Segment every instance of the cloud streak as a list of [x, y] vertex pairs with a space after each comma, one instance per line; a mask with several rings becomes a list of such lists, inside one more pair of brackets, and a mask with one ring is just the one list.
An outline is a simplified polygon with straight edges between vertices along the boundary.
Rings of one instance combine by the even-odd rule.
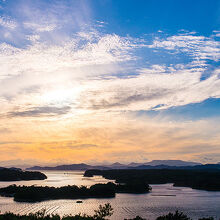
[[161, 49], [161, 48], [166, 50], [173, 51], [178, 53], [180, 52], [187, 53], [191, 56], [197, 61], [202, 60], [212, 60], [217, 62], [220, 58], [220, 45], [219, 41], [217, 41], [212, 37], [208, 37], [189, 34], [185, 33], [186, 34], [182, 34], [171, 36], [165, 39], [155, 39], [152, 44], [148, 46], [150, 48]]
[[8, 117], [37, 117], [44, 116], [48, 117], [56, 115], [56, 116], [66, 114], [70, 111], [70, 107], [68, 106], [58, 107], [45, 106], [41, 107], [37, 107], [22, 111], [16, 111], [7, 113]]
[[[77, 111], [81, 110], [98, 111], [102, 110], [123, 111], [157, 110], [194, 103], [201, 102], [209, 98], [220, 98], [220, 89], [219, 68], [209, 70], [208, 77], [201, 79], [206, 71], [207, 73], [208, 59], [215, 61], [219, 58], [218, 43], [214, 39], [191, 35], [180, 35], [169, 37], [165, 40], [154, 40], [152, 45], [144, 45], [135, 39], [120, 36], [113, 34], [103, 34], [97, 31], [91, 32], [79, 32], [74, 35], [75, 37], [61, 45], [49, 45], [36, 42], [24, 49], [18, 48], [4, 43], [0, 45], [1, 64], [2, 68], [0, 84], [0, 95], [3, 99], [12, 100], [17, 96], [17, 101], [22, 100], [19, 106], [25, 106], [34, 96], [36, 101], [31, 110], [14, 113], [9, 109], [13, 107], [12, 102], [8, 104], [8, 111], [12, 117], [27, 117], [33, 115], [42, 115], [41, 110], [49, 111], [49, 109], [42, 109], [41, 105], [58, 105], [57, 110], [62, 103], [56, 103], [63, 100], [63, 105], [68, 105]], [[175, 51], [178, 53], [184, 51], [193, 57], [192, 62], [173, 65], [158, 64], [147, 67], [136, 67], [128, 66], [139, 59], [135, 54], [135, 49], [145, 49], [146, 47], [152, 49], [162, 49]], [[127, 71], [133, 71], [133, 76], [128, 74], [121, 78], [119, 74]], [[52, 99], [44, 98], [40, 100], [40, 97], [49, 97]], [[60, 100], [53, 96], [58, 96]], [[68, 113], [69, 111], [61, 113]]]
[[[117, 160], [118, 159], [126, 161], [133, 160], [134, 155], [137, 160], [152, 159], [163, 156], [168, 159], [175, 157], [181, 158], [184, 151], [184, 159], [194, 159], [199, 160], [219, 152], [219, 125], [208, 118], [204, 120], [182, 120], [176, 121], [169, 115], [157, 116], [151, 118], [141, 116], [140, 111], [158, 111], [200, 102], [210, 98], [220, 98], [220, 71], [218, 63], [220, 58], [219, 32], [215, 31], [209, 37], [197, 33], [182, 31], [172, 35], [162, 31], [149, 35], [145, 34], [135, 38], [125, 34], [113, 33], [106, 22], [101, 20], [96, 21], [89, 5], [79, 0], [77, 4], [69, 5], [57, 1], [49, 6], [43, 1], [37, 4], [25, 3], [16, 8], [12, 13], [17, 19], [5, 16], [0, 17], [1, 34], [0, 41], [0, 116], [0, 123], [6, 127], [0, 127], [2, 159], [9, 155], [11, 160], [21, 157], [28, 158], [38, 157], [45, 161], [53, 158], [57, 161], [65, 160], [70, 157], [74, 160], [94, 160], [94, 155], [98, 158]], [[197, 152], [201, 145], [201, 153]]]
[[[82, 100], [82, 107], [96, 109], [107, 109], [139, 111], [138, 110], [164, 109], [176, 106], [186, 105], [192, 103], [200, 102], [211, 97], [216, 98], [220, 98], [220, 83], [218, 70], [212, 73], [210, 77], [205, 80], [200, 80], [203, 73], [201, 69], [192, 68], [174, 69], [173, 72], [169, 74], [152, 69], [143, 68], [138, 76], [126, 79], [120, 79], [104, 80], [99, 84], [101, 85], [99, 89], [95, 88], [87, 92], [79, 98]], [[98, 84], [98, 81], [93, 84]], [[155, 106], [161, 106], [156, 108]]]

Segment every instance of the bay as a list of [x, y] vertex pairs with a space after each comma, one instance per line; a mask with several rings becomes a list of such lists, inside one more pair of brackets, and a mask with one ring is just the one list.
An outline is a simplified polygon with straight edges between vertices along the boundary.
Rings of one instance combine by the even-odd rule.
[[[101, 204], [110, 203], [114, 209], [114, 213], [111, 219], [114, 220], [118, 220], [126, 218], [132, 218], [138, 215], [146, 218], [152, 220], [161, 215], [167, 214], [169, 212], [173, 212], [177, 210], [182, 211], [193, 219], [197, 219], [203, 217], [212, 216], [218, 220], [220, 217], [220, 192], [212, 192], [200, 190], [196, 190], [185, 187], [173, 187], [172, 184], [160, 184], [156, 185], [152, 185], [152, 192], [145, 194], [116, 194], [116, 198], [106, 199], [82, 199], [83, 203], [76, 203], [77, 200], [53, 200], [34, 203], [22, 203], [13, 201], [13, 198], [0, 197], [0, 210], [2, 213], [10, 211], [14, 213], [25, 214], [32, 212], [36, 212], [45, 208], [48, 214], [56, 213], [60, 215], [70, 214], [74, 215], [80, 213], [93, 214], [93, 211]], [[91, 177], [83, 177], [84, 172], [78, 171], [41, 171], [48, 176], [48, 179], [44, 180], [25, 181], [5, 182], [0, 182], [0, 187], [4, 187], [12, 184], [21, 185], [55, 186], [56, 187], [68, 185], [81, 185], [90, 186], [97, 183], [106, 183], [110, 181], [99, 176]]]

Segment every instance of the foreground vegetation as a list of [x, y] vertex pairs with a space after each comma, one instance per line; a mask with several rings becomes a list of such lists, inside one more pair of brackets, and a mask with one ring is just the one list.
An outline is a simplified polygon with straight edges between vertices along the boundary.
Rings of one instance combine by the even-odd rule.
[[142, 182], [136, 183], [137, 182], [132, 182], [125, 184], [115, 184], [110, 182], [106, 184], [96, 184], [89, 187], [83, 186], [79, 187], [75, 185], [71, 186], [66, 186], [55, 188], [57, 187], [39, 186], [21, 186], [11, 185], [4, 188], [0, 188], [0, 195], [7, 197], [14, 197], [14, 201], [25, 202], [37, 202], [45, 200], [60, 199], [70, 199], [93, 198], [104, 198], [115, 197], [115, 193], [148, 193], [151, 189], [149, 185]]
[[127, 170], [129, 169], [124, 170], [120, 169], [121, 170], [89, 170], [85, 171], [84, 176], [91, 177], [94, 175], [100, 175], [107, 179], [116, 180], [117, 183], [124, 183], [136, 180], [140, 182], [145, 182], [149, 184], [157, 184], [174, 183], [174, 186], [191, 187], [189, 188], [197, 189], [213, 191], [220, 191], [220, 171], [216, 169], [202, 170], [173, 170], [169, 169], [137, 170]]
[[27, 215], [23, 215], [15, 214], [11, 213], [11, 212], [3, 214], [0, 214], [0, 220], [104, 220], [111, 216], [113, 213], [113, 209], [109, 203], [107, 203], [107, 204], [99, 206], [99, 209], [94, 211], [94, 215], [79, 214], [72, 216], [74, 215], [67, 215], [62, 217], [56, 214], [51, 214], [53, 215], [46, 214], [46, 210], [45, 209], [37, 212], [35, 213], [31, 213]]
[[[56, 214], [51, 214], [53, 215], [46, 214], [46, 210], [42, 210], [36, 213], [31, 213], [27, 215], [22, 215], [10, 213], [0, 214], [0, 220], [106, 220], [111, 216], [113, 215], [113, 209], [109, 203], [108, 203], [104, 205], [100, 205], [98, 209], [94, 211], [94, 215], [79, 214], [72, 216], [74, 215], [67, 215], [62, 217]], [[188, 216], [181, 212], [176, 211], [175, 213], [169, 213], [166, 215], [160, 216], [155, 219], [157, 220], [192, 220]], [[147, 220], [139, 216], [134, 217], [136, 218], [130, 219], [123, 219], [125, 220]], [[198, 220], [214, 220], [213, 216], [208, 218], [202, 218]]]
[[40, 172], [36, 171], [23, 171], [20, 169], [15, 169], [17, 168], [11, 169], [5, 168], [1, 168], [0, 171], [0, 181], [13, 181], [30, 180], [43, 180], [47, 178], [48, 177], [44, 174]]

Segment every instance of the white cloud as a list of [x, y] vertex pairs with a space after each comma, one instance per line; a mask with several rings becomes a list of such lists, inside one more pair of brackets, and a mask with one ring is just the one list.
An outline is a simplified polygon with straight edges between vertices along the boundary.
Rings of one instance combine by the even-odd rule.
[[[75, 68], [84, 67], [94, 65], [106, 65], [133, 59], [133, 57], [129, 54], [129, 50], [132, 49], [128, 40], [117, 35], [104, 35], [94, 39], [93, 37], [92, 41], [88, 40], [85, 42], [81, 43], [80, 38], [71, 40], [60, 45], [47, 45], [43, 43], [35, 43], [24, 49], [17, 48], [5, 43], [0, 44], [0, 53], [1, 75], [4, 76], [20, 75], [20, 74], [24, 75], [29, 74], [34, 75], [35, 73], [44, 75], [48, 73], [56, 74], [58, 72], [63, 75], [67, 74], [71, 74], [72, 76], [81, 77], [81, 76], [74, 72]], [[30, 40], [35, 40], [39, 38], [38, 34], [37, 35], [30, 36]], [[84, 75], [89, 75], [89, 73], [84, 73]]]
[[[156, 116], [152, 118], [138, 115], [136, 111], [143, 110], [156, 110], [185, 105], [192, 103], [201, 102], [209, 98], [220, 98], [220, 69], [211, 64], [220, 60], [219, 41], [219, 31], [214, 31], [210, 37], [200, 36], [196, 33], [183, 30], [176, 35], [166, 37], [167, 33], [161, 30], [150, 36], [161, 36], [154, 39], [151, 45], [147, 44], [150, 35], [144, 35], [140, 38], [125, 37], [114, 34], [104, 34], [111, 29], [101, 29], [108, 24], [104, 21], [94, 21], [92, 12], [88, 4], [83, 1], [77, 2], [77, 6], [58, 1], [43, 10], [47, 3], [34, 4], [30, 1], [19, 4], [18, 10], [13, 10], [16, 18], [16, 22], [10, 18], [0, 17], [2, 40], [8, 40], [0, 44], [0, 124], [4, 125], [0, 130], [0, 135], [3, 149], [1, 159], [7, 158], [41, 156], [42, 150], [48, 151], [48, 157], [43, 160], [53, 157], [56, 161], [59, 157], [76, 159], [86, 157], [85, 152], [77, 153], [82, 148], [97, 144], [96, 154], [101, 157], [118, 159], [132, 160], [141, 154], [146, 155], [153, 159], [160, 157], [181, 157], [185, 151], [189, 158], [200, 158], [206, 155], [219, 152], [219, 126], [218, 119], [192, 122], [186, 121], [174, 121], [168, 116]], [[89, 159], [94, 158], [94, 151], [86, 151], [91, 155]], [[71, 151], [66, 150], [73, 142]], [[52, 139], [54, 143], [47, 142]], [[76, 144], [75, 140], [81, 142]]]
[[9, 29], [15, 29], [17, 26], [16, 22], [15, 22], [12, 20], [8, 18], [4, 17], [0, 17], [0, 26], [2, 26]]
[[[181, 35], [170, 37], [163, 41], [157, 39], [149, 48], [160, 48], [170, 50], [178, 50], [185, 51], [194, 57], [191, 62], [185, 64], [181, 63], [173, 65], [155, 64], [147, 68], [143, 66], [130, 67], [129, 62], [138, 59], [134, 55], [135, 49], [146, 46], [141, 44], [135, 39], [123, 37], [113, 34], [102, 34], [96, 30], [89, 32], [78, 32], [68, 41], [57, 45], [38, 42], [38, 35], [29, 35], [32, 44], [25, 48], [17, 48], [5, 43], [0, 45], [0, 63], [1, 67], [0, 84], [0, 95], [4, 98], [11, 101], [5, 105], [8, 106], [8, 112], [12, 111], [13, 105], [23, 106], [20, 111], [26, 111], [30, 108], [55, 104], [71, 106], [76, 111], [113, 111], [132, 111], [158, 109], [164, 109], [176, 106], [186, 105], [192, 103], [201, 102], [211, 97], [216, 98], [220, 98], [220, 82], [218, 69], [213, 69], [205, 80], [200, 80], [207, 69], [207, 58], [215, 60], [219, 55], [217, 42], [201, 36], [191, 36]], [[115, 75], [125, 73], [126, 77], [122, 78]], [[26, 104], [31, 102], [33, 104], [26, 109]], [[137, 75], [129, 75], [127, 71], [131, 71]]]
[[187, 53], [193, 57], [194, 59], [201, 60], [208, 60], [219, 61], [220, 57], [220, 43], [212, 38], [201, 36], [192, 35], [189, 33], [186, 33], [182, 34], [171, 36], [165, 39], [159, 39], [154, 40], [152, 44], [147, 47], [151, 48], [155, 48], [159, 49], [162, 48], [168, 50], [173, 50], [177, 52], [182, 52]]
[[38, 35], [28, 35], [27, 38], [29, 41], [34, 42], [35, 42], [40, 39], [40, 36]]
[[135, 77], [124, 79], [120, 79], [116, 78], [111, 80], [104, 80], [90, 83], [95, 85], [92, 89], [88, 89], [84, 94], [79, 97], [82, 103], [82, 108], [88, 108], [96, 110], [118, 110], [122, 111], [127, 110], [133, 111], [144, 110], [150, 110], [156, 106], [159, 106], [155, 109], [164, 109], [176, 106], [186, 105], [192, 103], [201, 102], [211, 97], [220, 98], [220, 83], [219, 74], [217, 70], [213, 72], [212, 76], [205, 80], [201, 81], [200, 79], [203, 72], [199, 69], [195, 68], [173, 69], [173, 73], [166, 73], [163, 66], [160, 68], [153, 66], [152, 69], [140, 69], [141, 74]]
[[25, 28], [27, 28], [31, 29], [35, 32], [48, 32], [52, 31], [56, 28], [56, 24], [40, 24], [36, 23], [24, 22], [24, 24], [23, 24]]
[[[1, 67], [0, 80], [0, 88], [1, 104], [5, 106], [1, 110], [7, 112], [13, 111], [14, 106], [20, 106], [21, 111], [26, 111], [30, 108], [34, 108], [38, 106], [46, 106], [52, 104], [61, 104], [64, 102], [67, 104], [76, 102], [76, 94], [85, 89], [90, 78], [99, 78], [105, 75], [114, 74], [121, 70], [125, 72], [126, 68], [125, 64], [121, 66], [118, 64], [124, 64], [128, 61], [135, 59], [130, 52], [133, 48], [132, 43], [126, 38], [121, 37], [117, 35], [104, 35], [98, 32], [90, 39], [80, 37], [89, 35], [89, 33], [81, 34], [77, 34], [70, 40], [60, 45], [49, 45], [38, 41], [38, 35], [32, 35], [28, 38], [33, 43], [25, 48], [18, 48], [6, 43], [0, 44], [0, 63]], [[27, 107], [26, 106], [30, 101], [33, 105]]]

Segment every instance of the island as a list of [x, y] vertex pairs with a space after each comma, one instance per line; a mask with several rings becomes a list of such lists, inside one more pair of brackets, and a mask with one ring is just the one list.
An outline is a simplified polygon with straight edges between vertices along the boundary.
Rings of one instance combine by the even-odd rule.
[[84, 176], [89, 177], [96, 175], [100, 175], [107, 179], [114, 180], [118, 183], [126, 183], [131, 181], [135, 181], [144, 182], [148, 184], [158, 184], [173, 183], [175, 186], [188, 187], [195, 189], [205, 190], [212, 191], [220, 191], [220, 169], [197, 170], [185, 169], [186, 170], [172, 169], [156, 169], [158, 170], [152, 169], [147, 170], [145, 169], [142, 170], [138, 169], [115, 169], [113, 170], [89, 170], [85, 171]]
[[36, 171], [24, 171], [18, 168], [0, 168], [0, 181], [14, 181], [31, 180], [42, 180], [47, 179], [47, 176], [44, 174], [40, 172]]
[[58, 187], [38, 186], [23, 186], [11, 185], [0, 189], [0, 196], [10, 197], [14, 197], [14, 200], [20, 202], [37, 202], [46, 200], [63, 199], [74, 199], [97, 198], [108, 198], [115, 197], [115, 193], [146, 193], [150, 192], [151, 188], [147, 183], [141, 182], [136, 183], [132, 182], [124, 184], [115, 184], [111, 182], [105, 184], [96, 184], [89, 187], [83, 186], [69, 185], [67, 186]]

